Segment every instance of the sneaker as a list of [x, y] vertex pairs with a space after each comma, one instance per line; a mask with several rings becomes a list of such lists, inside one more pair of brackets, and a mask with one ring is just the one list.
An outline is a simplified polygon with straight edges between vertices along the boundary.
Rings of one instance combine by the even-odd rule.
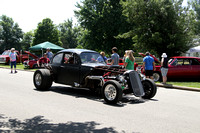
[[17, 73], [17, 71], [14, 72]]
[[11, 73], [13, 73], [12, 70]]

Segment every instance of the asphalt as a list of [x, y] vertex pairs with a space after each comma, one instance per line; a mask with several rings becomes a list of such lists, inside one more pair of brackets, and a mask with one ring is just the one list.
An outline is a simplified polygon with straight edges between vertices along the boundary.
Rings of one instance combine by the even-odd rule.
[[[200, 92], [200, 88], [188, 87], [182, 86], [178, 86], [170, 84], [165, 84], [157, 83], [155, 84], [159, 87], [169, 88], [182, 90], [193, 91]], [[29, 70], [23, 70], [19, 69], [17, 70], [24, 71], [33, 72], [35, 71]], [[11, 68], [7, 68], [1, 67], [0, 68], [6, 69], [10, 69]]]

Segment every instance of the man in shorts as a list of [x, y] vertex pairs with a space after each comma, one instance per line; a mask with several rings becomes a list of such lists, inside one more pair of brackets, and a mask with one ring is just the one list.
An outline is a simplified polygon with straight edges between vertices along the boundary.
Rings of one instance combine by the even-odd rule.
[[143, 59], [143, 65], [142, 65], [144, 69], [143, 69], [145, 72], [146, 78], [149, 78], [153, 80], [153, 70], [157, 69], [155, 67], [155, 63], [153, 58], [151, 57], [149, 52], [146, 52], [145, 55], [146, 55]]

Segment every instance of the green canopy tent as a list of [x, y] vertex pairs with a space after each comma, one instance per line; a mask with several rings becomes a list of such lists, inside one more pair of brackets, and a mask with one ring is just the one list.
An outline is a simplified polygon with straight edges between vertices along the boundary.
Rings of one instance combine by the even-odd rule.
[[41, 43], [29, 48], [29, 50], [36, 51], [42, 50], [42, 56], [43, 54], [43, 50], [47, 50], [45, 49], [50, 48], [52, 50], [59, 51], [57, 50], [61, 50], [65, 49], [52, 43], [47, 41], [48, 42], [45, 42]]

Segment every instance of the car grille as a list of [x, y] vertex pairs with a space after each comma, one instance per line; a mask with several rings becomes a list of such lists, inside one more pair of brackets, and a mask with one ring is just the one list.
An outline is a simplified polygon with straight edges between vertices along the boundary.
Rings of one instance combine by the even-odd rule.
[[134, 95], [139, 97], [144, 95], [145, 94], [144, 91], [140, 78], [137, 72], [136, 71], [132, 71], [130, 72], [129, 73], [129, 77], [130, 81], [133, 91]]
[[0, 63], [5, 63], [5, 62], [4, 58], [0, 58]]

